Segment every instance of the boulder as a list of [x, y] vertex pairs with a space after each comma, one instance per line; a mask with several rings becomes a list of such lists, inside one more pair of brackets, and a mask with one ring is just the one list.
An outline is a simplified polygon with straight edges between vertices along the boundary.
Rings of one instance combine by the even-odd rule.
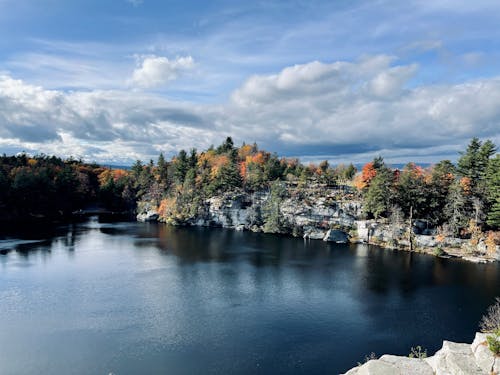
[[398, 369], [400, 374], [411, 375], [433, 375], [433, 370], [429, 364], [422, 359], [416, 358], [412, 358], [390, 355], [383, 355], [379, 360], [391, 364]]
[[472, 344], [458, 343], [447, 341], [443, 341], [443, 346], [434, 356], [422, 359], [405, 357], [390, 355], [383, 355], [379, 360], [371, 360], [348, 371], [344, 375], [373, 375], [377, 374], [424, 375], [471, 375], [480, 374], [487, 375], [500, 373], [500, 356], [494, 356], [486, 344], [486, 338], [487, 334], [477, 333]]
[[425, 360], [433, 369], [436, 375], [484, 375], [485, 373], [477, 364], [473, 353], [471, 349], [471, 345], [463, 343], [456, 343], [445, 340], [441, 349], [432, 357], [426, 358]]
[[303, 238], [306, 239], [322, 240], [325, 236], [325, 234], [323, 230], [312, 228], [313, 229], [309, 229], [304, 233]]
[[154, 210], [147, 210], [149, 211], [139, 213], [136, 217], [137, 221], [142, 222], [153, 222], [158, 220], [159, 216], [158, 212]]
[[348, 234], [340, 230], [333, 229], [329, 229], [326, 233], [323, 238], [323, 241], [328, 241], [338, 243], [347, 243], [348, 241]]

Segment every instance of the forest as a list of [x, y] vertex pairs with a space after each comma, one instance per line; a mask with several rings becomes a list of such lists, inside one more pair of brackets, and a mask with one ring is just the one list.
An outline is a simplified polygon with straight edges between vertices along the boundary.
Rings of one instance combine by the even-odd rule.
[[293, 186], [296, 191], [313, 185], [322, 187], [343, 186], [353, 188], [354, 198], [363, 201], [363, 215], [367, 218], [394, 220], [406, 220], [410, 218], [424, 220], [444, 234], [466, 238], [476, 231], [497, 230], [500, 226], [500, 156], [494, 143], [474, 138], [459, 156], [456, 164], [446, 159], [426, 168], [410, 162], [402, 170], [391, 168], [380, 156], [364, 165], [359, 172], [353, 164], [332, 166], [326, 161], [305, 165], [295, 158], [285, 158], [261, 149], [255, 144], [244, 144], [237, 147], [229, 137], [218, 146], [199, 152], [195, 149], [181, 150], [169, 161], [161, 153], [156, 162], [152, 160], [146, 163], [139, 160], [128, 170], [105, 167], [70, 158], [65, 160], [54, 156], [24, 154], [0, 157], [0, 219], [5, 220], [46, 218], [53, 219], [69, 217], [75, 212], [90, 206], [98, 206], [114, 212], [134, 212], [138, 202], [151, 202], [156, 206], [162, 221], [182, 223], [195, 215], [205, 200], [222, 193], [235, 190], [250, 193], [261, 191], [270, 192], [270, 201], [290, 194], [286, 186]]

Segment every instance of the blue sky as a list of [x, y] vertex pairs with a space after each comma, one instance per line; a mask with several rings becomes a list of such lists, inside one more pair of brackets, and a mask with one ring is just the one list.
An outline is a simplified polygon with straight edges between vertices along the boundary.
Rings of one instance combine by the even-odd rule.
[[11, 153], [22, 151], [80, 157], [105, 163], [129, 163], [136, 159], [156, 158], [160, 151], [170, 156], [181, 148], [206, 148], [230, 135], [238, 142], [255, 142], [284, 156], [299, 156], [305, 161], [327, 159], [333, 162], [364, 162], [379, 154], [396, 163], [409, 161], [432, 162], [445, 158], [454, 159], [472, 137], [488, 138], [500, 145], [500, 3], [491, 0], [327, 1], [126, 1], [0, 0], [0, 152]]

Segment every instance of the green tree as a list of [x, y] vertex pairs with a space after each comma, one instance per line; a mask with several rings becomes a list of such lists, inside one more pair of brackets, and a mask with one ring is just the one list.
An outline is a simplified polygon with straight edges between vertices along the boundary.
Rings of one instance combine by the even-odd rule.
[[383, 215], [387, 212], [391, 202], [393, 177], [391, 171], [386, 168], [380, 168], [377, 172], [376, 176], [373, 179], [365, 195], [365, 212], [372, 215], [376, 219]]
[[489, 160], [489, 162], [486, 173], [486, 180], [487, 192], [490, 204], [490, 208], [487, 215], [487, 224], [495, 228], [500, 228], [500, 154], [497, 154], [495, 158]]
[[448, 226], [453, 235], [460, 235], [460, 230], [466, 227], [473, 216], [471, 210], [471, 206], [458, 179], [450, 185], [449, 191], [444, 209], [444, 212], [446, 216]]
[[168, 165], [164, 157], [163, 153], [160, 153], [157, 163], [158, 173], [159, 178], [162, 183], [166, 183], [168, 179]]
[[189, 162], [188, 157], [186, 151], [182, 149], [179, 152], [173, 163], [174, 173], [174, 177], [177, 183], [179, 184], [183, 184], [186, 174], [190, 166], [189, 167]]
[[263, 207], [263, 218], [264, 224], [263, 228], [264, 232], [269, 233], [281, 233], [286, 229], [286, 224], [281, 211], [281, 207], [282, 203], [286, 196], [287, 192], [284, 183], [278, 180], [274, 180], [270, 185], [270, 190], [269, 197]]
[[438, 225], [442, 224], [446, 219], [444, 212], [444, 208], [446, 204], [450, 186], [454, 182], [456, 171], [454, 165], [448, 160], [443, 160], [436, 164], [432, 169], [430, 182], [426, 188], [426, 192], [428, 203], [428, 211], [427, 216], [431, 223]]

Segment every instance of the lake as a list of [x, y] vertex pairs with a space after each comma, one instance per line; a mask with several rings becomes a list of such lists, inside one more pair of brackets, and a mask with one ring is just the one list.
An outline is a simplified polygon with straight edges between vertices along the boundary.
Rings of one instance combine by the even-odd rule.
[[442, 339], [471, 342], [482, 314], [500, 292], [500, 264], [472, 264], [463, 261], [395, 251], [364, 245], [344, 245], [262, 234], [209, 228], [175, 228], [153, 223], [105, 223], [93, 218], [83, 223], [21, 230], [0, 234], [0, 374], [336, 374], [354, 366], [371, 352], [407, 355], [412, 346], [421, 345], [432, 354], [441, 347]]

